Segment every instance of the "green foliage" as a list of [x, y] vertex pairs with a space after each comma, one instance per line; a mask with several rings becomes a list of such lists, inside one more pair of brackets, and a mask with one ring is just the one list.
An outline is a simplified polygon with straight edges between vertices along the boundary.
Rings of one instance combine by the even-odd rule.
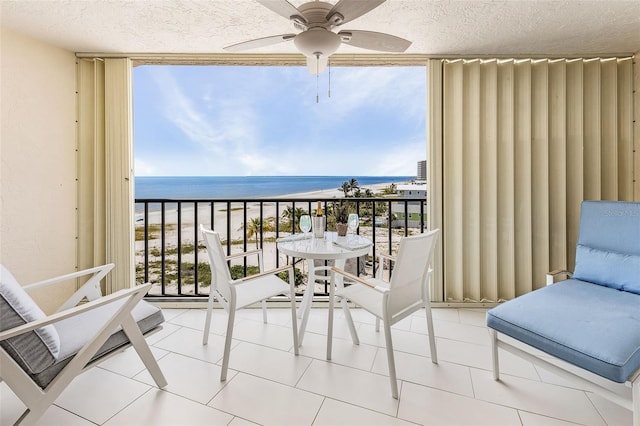
[[392, 184], [384, 188], [383, 189], [381, 193], [383, 195], [392, 195], [397, 193], [397, 188], [396, 184], [392, 183]]
[[[298, 286], [303, 284], [306, 283], [306, 278], [304, 274], [298, 268], [294, 268], [294, 277], [295, 275], [294, 282], [295, 286]], [[289, 271], [283, 271], [285, 272], [278, 273], [277, 276], [288, 283], [289, 277]]]
[[[148, 240], [159, 239], [159, 234], [162, 230], [161, 224], [149, 224], [147, 230], [148, 228]], [[145, 238], [144, 233], [144, 225], [135, 225], [135, 241], [144, 241]], [[165, 231], [170, 231], [176, 229], [176, 224], [165, 224]]]
[[351, 203], [344, 201], [340, 201], [339, 203], [333, 202], [331, 209], [331, 215], [334, 219], [336, 223], [347, 223], [349, 214], [351, 209]]
[[259, 271], [259, 267], [255, 266], [247, 265], [247, 275], [244, 274], [244, 265], [233, 265], [230, 269], [232, 279], [237, 279], [257, 274]]

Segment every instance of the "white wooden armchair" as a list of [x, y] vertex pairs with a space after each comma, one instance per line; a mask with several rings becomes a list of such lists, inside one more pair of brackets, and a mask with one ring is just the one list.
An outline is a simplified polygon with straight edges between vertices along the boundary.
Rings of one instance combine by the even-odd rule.
[[[142, 334], [160, 326], [164, 320], [161, 310], [141, 300], [151, 285], [147, 284], [102, 297], [100, 289], [100, 281], [115, 265], [108, 264], [61, 276], [22, 287], [5, 267], [0, 264], [0, 377], [27, 407], [26, 411], [16, 420], [15, 424], [34, 424], [71, 382], [80, 373], [117, 349], [129, 344], [133, 345], [158, 386], [163, 388], [167, 383]], [[46, 316], [28, 294], [31, 290], [75, 279], [89, 275], [88, 281], [62, 305], [56, 313]], [[79, 305], [84, 299], [88, 302]]]

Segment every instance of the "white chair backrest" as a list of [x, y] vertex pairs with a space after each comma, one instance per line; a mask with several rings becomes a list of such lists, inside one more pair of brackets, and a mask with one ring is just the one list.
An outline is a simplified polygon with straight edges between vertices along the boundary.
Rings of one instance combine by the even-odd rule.
[[423, 300], [423, 297], [429, 297], [428, 291], [423, 292], [427, 283], [429, 266], [431, 262], [439, 230], [435, 229], [429, 232], [415, 236], [405, 237], [401, 240], [390, 282], [390, 290], [387, 310], [392, 316], [412, 305]]
[[232, 279], [230, 273], [219, 235], [218, 233], [206, 228], [200, 224], [200, 229], [203, 236], [209, 257], [211, 272], [211, 291], [215, 290], [229, 302], [231, 294], [229, 284]]

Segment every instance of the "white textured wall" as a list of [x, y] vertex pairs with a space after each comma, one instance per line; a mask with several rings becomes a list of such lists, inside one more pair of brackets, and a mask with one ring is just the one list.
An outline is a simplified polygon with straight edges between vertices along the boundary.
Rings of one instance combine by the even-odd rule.
[[[22, 284], [74, 271], [76, 259], [76, 162], [75, 57], [73, 53], [2, 28], [0, 43], [0, 101], [1, 118], [0, 129], [0, 262], [9, 268]], [[67, 288], [60, 292], [37, 296], [37, 301], [47, 310], [68, 292]]]

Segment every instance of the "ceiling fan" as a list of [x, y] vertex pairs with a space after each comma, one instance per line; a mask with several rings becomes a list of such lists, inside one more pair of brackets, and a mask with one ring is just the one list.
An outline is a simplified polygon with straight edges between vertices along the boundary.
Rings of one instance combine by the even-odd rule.
[[313, 74], [319, 74], [325, 69], [329, 56], [336, 52], [342, 43], [371, 50], [400, 53], [405, 51], [412, 44], [408, 40], [385, 33], [357, 30], [341, 30], [336, 33], [334, 29], [371, 11], [387, 0], [340, 0], [334, 5], [321, 1], [311, 1], [303, 4], [297, 8], [286, 0], [256, 0], [261, 4], [276, 13], [292, 21], [295, 28], [303, 32], [270, 36], [242, 42], [225, 47], [226, 51], [237, 52], [262, 47], [293, 40], [297, 49], [306, 56], [309, 72]]

